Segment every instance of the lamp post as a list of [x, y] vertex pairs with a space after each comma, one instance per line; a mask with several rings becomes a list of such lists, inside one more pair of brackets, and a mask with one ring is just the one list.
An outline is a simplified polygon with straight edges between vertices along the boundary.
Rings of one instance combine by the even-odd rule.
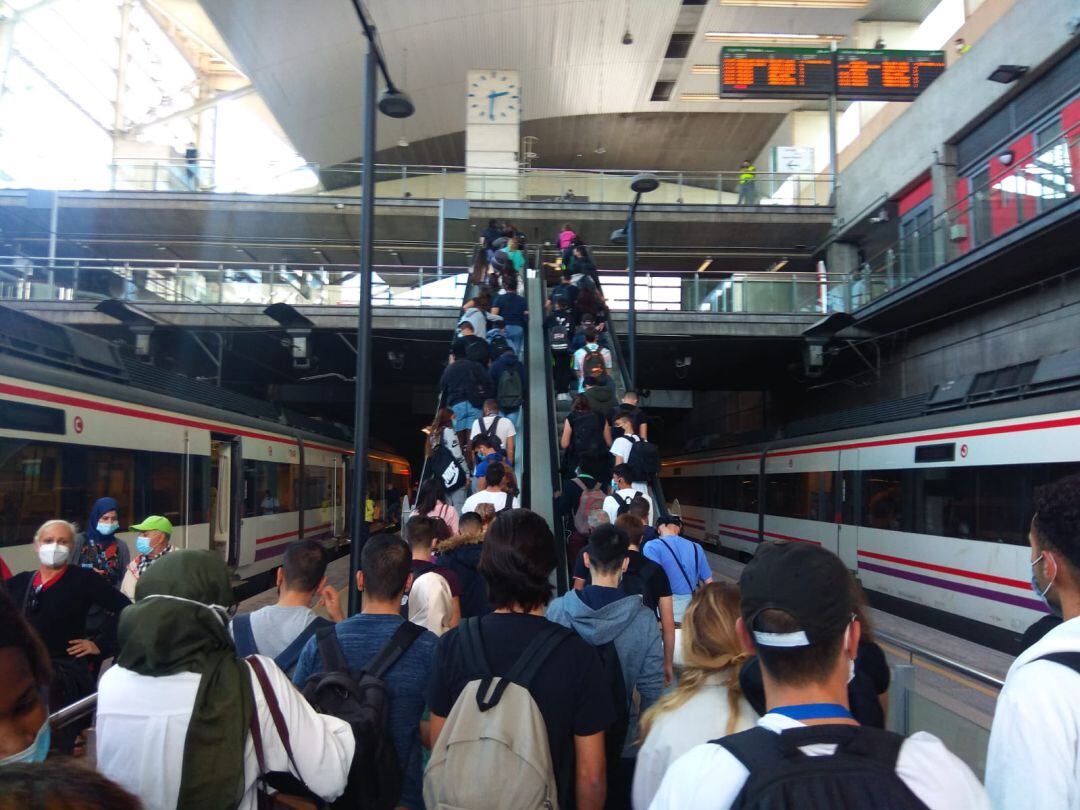
[[[409, 97], [394, 85], [378, 47], [374, 29], [366, 18], [360, 0], [352, 0], [368, 43], [365, 63], [363, 120], [363, 141], [361, 191], [358, 318], [357, 323], [354, 426], [354, 462], [352, 491], [353, 519], [351, 528], [350, 567], [348, 607], [350, 616], [360, 610], [360, 597], [355, 576], [360, 569], [361, 552], [369, 534], [366, 519], [366, 479], [370, 415], [371, 337], [371, 295], [373, 252], [374, 206], [374, 154], [376, 147], [376, 108], [389, 117], [406, 118], [412, 115], [415, 108]], [[376, 102], [377, 74], [381, 70], [387, 89]]]
[[625, 225], [612, 233], [610, 241], [615, 244], [626, 244], [627, 250], [628, 292], [628, 357], [630, 388], [636, 387], [636, 291], [635, 287], [636, 273], [636, 210], [642, 195], [654, 191], [659, 185], [659, 181], [654, 174], [642, 173], [633, 177], [630, 186], [635, 195], [629, 209]]

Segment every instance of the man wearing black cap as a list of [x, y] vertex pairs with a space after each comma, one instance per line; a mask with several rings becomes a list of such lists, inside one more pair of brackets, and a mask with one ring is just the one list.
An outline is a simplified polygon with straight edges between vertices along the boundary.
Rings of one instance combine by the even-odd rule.
[[649, 810], [719, 810], [738, 805], [840, 810], [874, 807], [989, 810], [989, 799], [973, 773], [934, 736], [921, 731], [908, 738], [857, 724], [848, 709], [847, 684], [853, 670], [860, 633], [847, 571], [838, 556], [808, 543], [763, 543], [741, 576], [742, 605], [736, 628], [745, 650], [758, 655], [763, 669], [767, 712], [753, 729], [693, 748], [670, 767]]

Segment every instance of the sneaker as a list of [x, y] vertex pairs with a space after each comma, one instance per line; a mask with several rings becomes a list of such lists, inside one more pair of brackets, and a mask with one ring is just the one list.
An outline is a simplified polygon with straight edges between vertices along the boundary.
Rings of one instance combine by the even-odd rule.
[[557, 401], [562, 402], [570, 401], [570, 397], [569, 393], [561, 393], [557, 395]]

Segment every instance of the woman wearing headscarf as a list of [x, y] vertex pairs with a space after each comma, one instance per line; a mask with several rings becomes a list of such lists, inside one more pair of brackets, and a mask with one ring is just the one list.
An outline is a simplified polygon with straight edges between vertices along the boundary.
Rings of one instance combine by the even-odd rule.
[[235, 603], [225, 562], [212, 551], [178, 550], [162, 557], [145, 571], [136, 588], [136, 603], [120, 616], [118, 661], [99, 681], [96, 723], [97, 765], [101, 772], [140, 798], [146, 810], [193, 808], [213, 810], [255, 810], [260, 767], [250, 731], [258, 728], [267, 772], [288, 771], [305, 783], [308, 789], [329, 801], [344, 792], [355, 746], [351, 727], [343, 720], [316, 713], [269, 658], [258, 656], [293, 743], [291, 759], [274, 725], [266, 695], [251, 664], [237, 658], [226, 626]]
[[109, 497], [103, 497], [94, 502], [84, 530], [76, 536], [76, 543], [73, 555], [73, 562], [84, 568], [93, 570], [103, 576], [114, 587], [119, 588], [127, 567], [132, 559], [127, 545], [117, 539], [116, 534], [120, 527], [118, 501]]

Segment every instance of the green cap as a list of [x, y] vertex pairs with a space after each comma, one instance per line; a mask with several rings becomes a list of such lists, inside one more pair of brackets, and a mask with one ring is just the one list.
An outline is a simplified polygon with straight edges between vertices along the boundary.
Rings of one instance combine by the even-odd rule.
[[153, 515], [148, 517], [139, 524], [131, 526], [131, 531], [160, 531], [170, 536], [173, 532], [173, 525], [168, 519], [162, 516]]

